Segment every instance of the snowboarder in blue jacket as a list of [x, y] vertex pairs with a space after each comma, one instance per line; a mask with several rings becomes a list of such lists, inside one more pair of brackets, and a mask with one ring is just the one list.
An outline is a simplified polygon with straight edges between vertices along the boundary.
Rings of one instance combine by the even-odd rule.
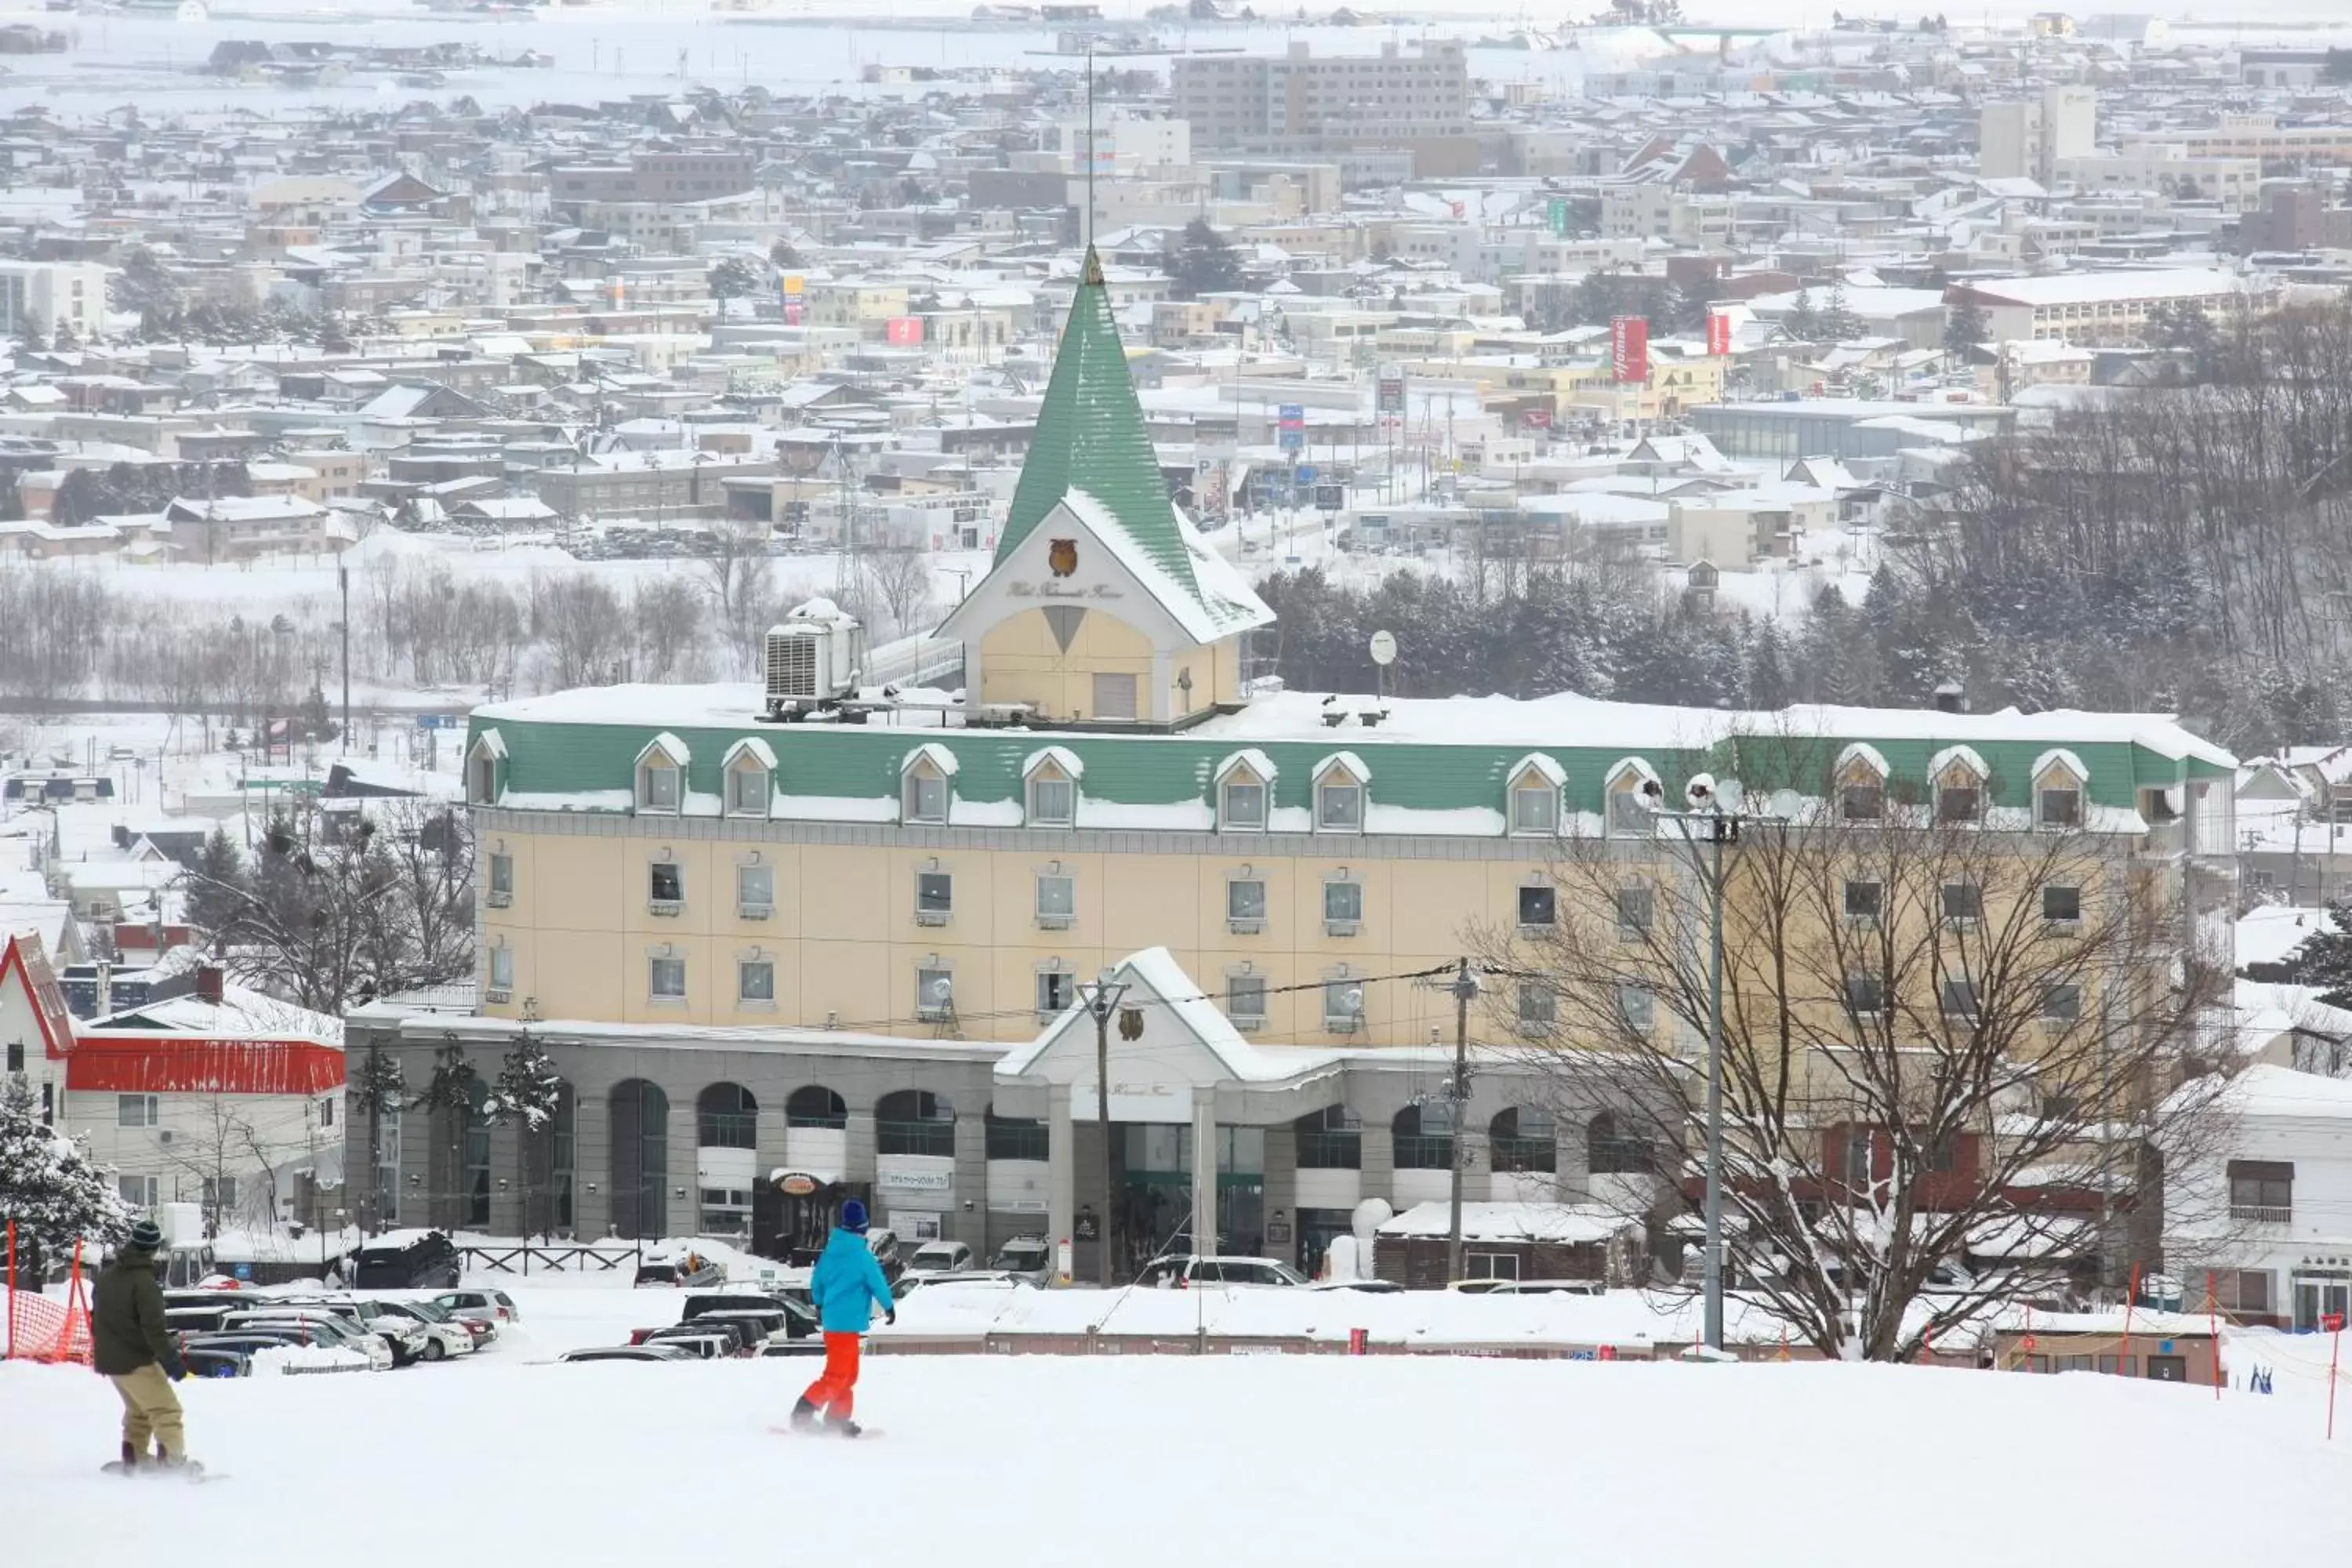
[[854, 1420], [855, 1387], [860, 1371], [861, 1335], [870, 1327], [874, 1307], [880, 1306], [887, 1322], [895, 1323], [895, 1303], [887, 1279], [866, 1240], [868, 1223], [865, 1204], [852, 1197], [843, 1203], [838, 1222], [813, 1269], [810, 1280], [811, 1298], [818, 1311], [825, 1347], [823, 1374], [808, 1387], [791, 1414], [793, 1426], [808, 1430], [823, 1416], [828, 1430], [855, 1438], [862, 1430]]

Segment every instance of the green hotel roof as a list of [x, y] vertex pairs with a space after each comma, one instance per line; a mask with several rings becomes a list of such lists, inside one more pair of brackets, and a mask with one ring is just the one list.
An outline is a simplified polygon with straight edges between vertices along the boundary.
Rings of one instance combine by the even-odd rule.
[[1532, 753], [1549, 758], [1565, 775], [1564, 804], [1570, 812], [1600, 813], [1607, 783], [1630, 758], [1648, 765], [1677, 797], [1682, 781], [1701, 769], [1820, 794], [1845, 747], [1865, 742], [1885, 762], [1893, 784], [1926, 787], [1931, 761], [1951, 746], [1969, 746], [1988, 768], [1987, 800], [1997, 807], [2030, 805], [2033, 767], [2053, 750], [2066, 750], [2086, 771], [2089, 803], [2130, 811], [2142, 789], [2230, 776], [2235, 761], [2159, 716], [2069, 713], [1963, 715], [1901, 710], [1800, 709], [1763, 715], [1646, 708], [1575, 699], [1390, 700], [1388, 722], [1325, 729], [1318, 698], [1287, 693], [1177, 733], [1115, 733], [938, 727], [935, 718], [909, 725], [761, 724], [755, 687], [590, 689], [485, 707], [473, 716], [473, 738], [497, 731], [504, 804], [523, 808], [627, 812], [636, 761], [658, 735], [670, 736], [687, 752], [686, 788], [715, 815], [726, 757], [745, 739], [762, 741], [776, 758], [777, 818], [894, 821], [901, 772], [919, 747], [943, 747], [959, 805], [1003, 803], [999, 813], [960, 818], [958, 826], [1017, 826], [1024, 763], [1048, 745], [1066, 749], [1081, 765], [1082, 827], [1205, 826], [1216, 771], [1245, 749], [1274, 765], [1276, 808], [1307, 807], [1317, 766], [1344, 750], [1369, 773], [1372, 832], [1499, 833], [1502, 826], [1458, 814], [1502, 810], [1513, 769]]

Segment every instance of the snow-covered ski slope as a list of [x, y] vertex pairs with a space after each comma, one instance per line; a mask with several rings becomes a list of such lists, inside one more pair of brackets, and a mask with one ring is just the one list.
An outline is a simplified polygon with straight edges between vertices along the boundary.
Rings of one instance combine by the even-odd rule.
[[2352, 1529], [2352, 1435], [2332, 1448], [2284, 1402], [2099, 1377], [1772, 1363], [1732, 1367], [1384, 1357], [1097, 1358], [877, 1356], [866, 1363], [859, 1415], [890, 1428], [887, 1445], [786, 1441], [769, 1435], [814, 1367], [806, 1361], [571, 1366], [495, 1360], [451, 1371], [184, 1384], [193, 1451], [239, 1478], [232, 1489], [138, 1488], [95, 1472], [114, 1447], [118, 1406], [107, 1385], [85, 1371], [0, 1365], [0, 1493], [14, 1561], [110, 1568], [194, 1560], [215, 1549], [254, 1563], [332, 1562], [349, 1568], [454, 1561], [571, 1568], [679, 1560], [763, 1565], [884, 1561], [909, 1547], [975, 1568], [1018, 1564], [1429, 1564], [1457, 1562], [1721, 1563], [1746, 1568], [1982, 1568], [1983, 1563], [2209, 1567], [2259, 1542], [2268, 1556], [2330, 1561]]

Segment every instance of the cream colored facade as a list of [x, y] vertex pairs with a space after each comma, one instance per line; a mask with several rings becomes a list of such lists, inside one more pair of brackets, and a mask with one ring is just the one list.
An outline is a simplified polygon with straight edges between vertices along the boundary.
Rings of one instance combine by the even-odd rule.
[[[981, 837], [877, 826], [864, 843], [819, 842], [858, 831], [773, 822], [622, 820], [586, 835], [535, 813], [478, 812], [483, 857], [508, 857], [510, 902], [481, 909], [484, 982], [510, 979], [485, 1014], [653, 1024], [836, 1026], [1025, 1041], [1039, 1029], [1042, 973], [1087, 978], [1137, 949], [1163, 944], [1202, 985], [1232, 994], [1234, 979], [1264, 983], [1262, 1023], [1244, 1026], [1267, 1041], [1322, 1044], [1412, 1041], [1451, 1021], [1452, 1003], [1420, 985], [1362, 985], [1360, 1016], [1327, 1028], [1325, 983], [1448, 965], [1464, 950], [1471, 923], [1515, 924], [1521, 888], [1546, 885], [1543, 841], [1462, 842], [1276, 834], [1113, 834], [1023, 829], [987, 833], [988, 846], [925, 846], [919, 839]], [[743, 868], [772, 876], [772, 913], [745, 919], [737, 880]], [[654, 914], [648, 895], [657, 863], [675, 866], [683, 895], [675, 914]], [[656, 959], [684, 961], [683, 995], [657, 1001], [650, 983]], [[772, 963], [772, 999], [744, 1000], [740, 965]], [[1068, 879], [1068, 914], [1041, 913], [1041, 880]], [[951, 974], [951, 1018], [918, 988], [923, 974]], [[950, 878], [946, 913], [921, 908], [927, 876]], [[1353, 883], [1358, 891], [1330, 896], [1356, 920], [1326, 921], [1326, 885]], [[1234, 919], [1254, 884], [1262, 886], [1262, 917]], [[1144, 841], [1136, 847], [1102, 847], [1104, 839]], [[1050, 886], [1042, 905], [1061, 908]]]
[[982, 639], [982, 704], [1023, 704], [1042, 716], [1081, 721], [1104, 717], [1097, 699], [1107, 692], [1097, 681], [1098, 674], [1113, 677], [1118, 691], [1130, 677], [1140, 704], [1156, 689], [1169, 712], [1181, 716], [1210, 704], [1240, 700], [1239, 638], [1227, 637], [1212, 644], [1181, 644], [1162, 651], [1129, 624], [1104, 614], [1088, 614], [1063, 649], [1043, 610], [1031, 610], [999, 624]]

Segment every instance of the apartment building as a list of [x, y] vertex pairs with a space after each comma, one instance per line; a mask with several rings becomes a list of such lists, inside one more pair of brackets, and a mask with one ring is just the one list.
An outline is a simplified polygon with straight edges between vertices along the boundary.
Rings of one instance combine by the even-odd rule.
[[680, 203], [703, 202], [751, 191], [759, 157], [751, 151], [716, 150], [648, 151], [633, 153], [626, 163], [558, 165], [548, 175], [551, 198], [560, 206], [587, 204]]
[[0, 332], [14, 337], [30, 331], [48, 336], [63, 324], [79, 337], [92, 333], [101, 325], [106, 306], [106, 267], [93, 263], [59, 261], [0, 260]]
[[2242, 310], [2265, 309], [2276, 299], [2277, 280], [2220, 269], [2189, 268], [2141, 269], [1987, 279], [1955, 288], [1952, 300], [1971, 299], [1986, 314], [1989, 341], [2061, 340], [2082, 346], [2126, 346], [2145, 342], [2149, 313], [2158, 308], [2198, 310], [2217, 321]]
[[2088, 87], [2053, 84], [2033, 99], [1989, 101], [1980, 109], [1979, 173], [1987, 179], [2028, 178], [2052, 184], [2061, 161], [2088, 157], [2095, 151], [2096, 90]]
[[1469, 134], [1469, 81], [1465, 47], [1459, 40], [1426, 40], [1406, 47], [1385, 43], [1378, 55], [1313, 56], [1307, 43], [1293, 43], [1285, 55], [1179, 55], [1171, 67], [1171, 117], [1188, 121], [1198, 147], [1276, 153], [1315, 153], [1373, 145], [1394, 146]]

